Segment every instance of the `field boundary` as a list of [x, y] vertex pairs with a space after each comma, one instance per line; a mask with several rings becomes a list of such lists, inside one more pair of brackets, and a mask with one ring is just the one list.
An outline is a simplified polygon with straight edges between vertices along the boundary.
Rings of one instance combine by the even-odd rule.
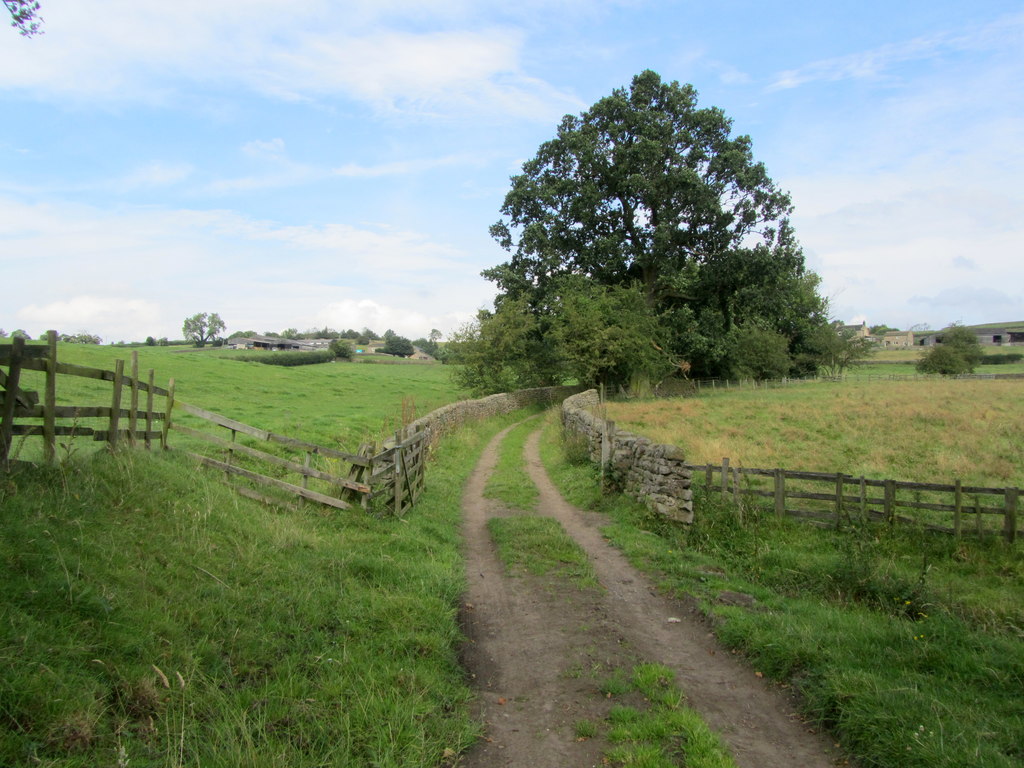
[[562, 411], [563, 426], [571, 433], [584, 439], [591, 461], [601, 466], [602, 483], [607, 475], [622, 484], [627, 492], [645, 502], [656, 513], [685, 522], [693, 522], [693, 477], [703, 475], [703, 488], [735, 502], [741, 516], [744, 497], [770, 499], [776, 515], [797, 517], [819, 525], [838, 527], [858, 521], [911, 525], [956, 536], [1000, 534], [1012, 544], [1024, 531], [1018, 529], [1019, 489], [967, 486], [957, 479], [953, 484], [942, 484], [872, 479], [844, 474], [731, 466], [728, 457], [719, 465], [690, 464], [679, 447], [654, 443], [651, 439], [621, 430], [597, 412], [602, 400], [596, 389], [564, 400]]

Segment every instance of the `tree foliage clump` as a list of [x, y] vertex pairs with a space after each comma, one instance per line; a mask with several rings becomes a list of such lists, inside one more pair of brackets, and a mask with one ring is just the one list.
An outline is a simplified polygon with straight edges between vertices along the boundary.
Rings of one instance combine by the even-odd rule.
[[11, 26], [18, 30], [20, 35], [27, 37], [43, 34], [41, 27], [43, 19], [37, 15], [41, 4], [36, 0], [2, 0], [12, 19]]
[[385, 335], [385, 344], [380, 350], [381, 353], [399, 357], [411, 357], [414, 353], [414, 349], [411, 341], [404, 337], [400, 336], [389, 330]]
[[[657, 73], [646, 71], [581, 114], [564, 116], [554, 139], [544, 143], [513, 180], [500, 212], [504, 217], [491, 227], [491, 234], [510, 255], [509, 260], [482, 273], [500, 289], [495, 312], [477, 319], [486, 325], [513, 307], [533, 318], [522, 322], [534, 339], [524, 347], [543, 347], [556, 365], [542, 378], [556, 380], [573, 353], [555, 346], [567, 339], [558, 312], [575, 310], [581, 323], [580, 304], [567, 296], [588, 292], [584, 285], [621, 292], [600, 294], [604, 302], [622, 301], [629, 291], [642, 297], [645, 320], [654, 324], [644, 332], [634, 325], [632, 332], [647, 336], [647, 343], [617, 345], [630, 353], [654, 345], [666, 367], [706, 376], [727, 375], [735, 366], [738, 330], [756, 328], [785, 337], [788, 360], [807, 355], [814, 329], [827, 322], [825, 301], [817, 294], [818, 276], [805, 270], [803, 254], [790, 225], [791, 201], [752, 156], [750, 137], [732, 135], [732, 122], [720, 109], [699, 107], [693, 86], [663, 81]], [[650, 367], [649, 359], [595, 363], [592, 355], [582, 381], [608, 374], [621, 380], [631, 366]], [[456, 345], [465, 356], [472, 331]], [[516, 323], [502, 322], [504, 333]], [[618, 313], [616, 323], [628, 320]]]
[[916, 369], [922, 373], [934, 373], [948, 375], [955, 375], [973, 373], [975, 367], [981, 363], [984, 355], [977, 337], [972, 331], [960, 324], [953, 324], [939, 336], [937, 344], [917, 362]]
[[225, 330], [225, 324], [217, 313], [208, 313], [202, 312], [185, 319], [182, 330], [186, 340], [192, 343], [197, 347], [202, 347], [217, 338], [219, 334]]

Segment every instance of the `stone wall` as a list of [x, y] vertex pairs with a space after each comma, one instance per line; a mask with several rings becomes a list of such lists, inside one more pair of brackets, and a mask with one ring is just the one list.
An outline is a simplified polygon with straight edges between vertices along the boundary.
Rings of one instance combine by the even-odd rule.
[[580, 435], [586, 440], [592, 461], [600, 463], [604, 455], [608, 470], [621, 484], [626, 493], [646, 503], [648, 507], [657, 513], [678, 521], [689, 523], [693, 520], [691, 470], [687, 469], [682, 451], [676, 446], [656, 444], [649, 439], [626, 432], [612, 431], [609, 435], [606, 423], [595, 412], [600, 400], [597, 390], [590, 390], [564, 399], [562, 405], [562, 421], [567, 432]]
[[550, 405], [580, 391], [580, 387], [556, 386], [519, 390], [515, 392], [497, 394], [478, 399], [455, 402], [442, 407], [411, 423], [406, 428], [410, 433], [425, 430], [431, 443], [436, 442], [441, 436], [466, 422], [485, 419], [510, 412], [531, 405]]

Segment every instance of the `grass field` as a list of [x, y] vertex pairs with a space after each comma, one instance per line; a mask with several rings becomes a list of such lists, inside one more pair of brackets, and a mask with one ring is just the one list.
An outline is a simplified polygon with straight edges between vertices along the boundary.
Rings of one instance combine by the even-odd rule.
[[[903, 376], [916, 374], [915, 364], [927, 352], [926, 348], [917, 347], [915, 348], [885, 349], [876, 351], [865, 363], [854, 367], [846, 372], [847, 377], [858, 378], [884, 376]], [[975, 374], [995, 374], [1024, 373], [1024, 360], [1014, 363], [994, 364], [985, 364], [984, 360], [975, 370]], [[1024, 347], [981, 347], [983, 354], [990, 355], [1013, 353], [1024, 353]]]
[[707, 392], [696, 398], [606, 403], [607, 415], [622, 430], [631, 431], [661, 442], [680, 446], [693, 464], [718, 463], [727, 456], [734, 466], [845, 473], [856, 476], [907, 481], [951, 483], [958, 478], [972, 485], [1024, 487], [1024, 462], [1020, 461], [1024, 435], [1024, 380], [933, 380], [908, 382], [810, 382], [785, 388]]
[[[619, 495], [601, 495], [596, 469], [565, 454], [557, 419], [550, 420], [542, 444], [544, 461], [557, 485], [575, 505], [608, 513], [612, 521], [602, 532], [667, 592], [696, 596], [711, 617], [718, 637], [766, 677], [798, 692], [810, 724], [826, 728], [857, 765], [878, 768], [1009, 768], [1024, 762], [1024, 715], [1020, 695], [1024, 672], [1024, 551], [997, 539], [970, 543], [898, 529], [823, 530], [752, 508], [741, 521], [732, 506], [698, 493], [693, 526], [677, 525], [650, 514], [643, 506]], [[725, 590], [753, 595], [753, 609], [724, 604], [717, 598]]]
[[[440, 365], [346, 363], [342, 362], [293, 367], [283, 367], [233, 360], [229, 351], [183, 347], [138, 347], [140, 375], [145, 380], [147, 369], [155, 369], [156, 385], [166, 388], [169, 379], [175, 379], [177, 399], [261, 428], [335, 448], [354, 451], [362, 439], [377, 439], [401, 426], [404, 417], [407, 421], [464, 396], [451, 381], [448, 368]], [[58, 344], [58, 360], [112, 371], [117, 359], [129, 360], [131, 349], [106, 346]], [[61, 375], [58, 386], [58, 401], [63, 404], [84, 405], [110, 405], [110, 383]], [[25, 371], [23, 388], [42, 388], [42, 374]], [[163, 410], [163, 399], [157, 399], [157, 410]], [[88, 444], [81, 440], [80, 450], [87, 450]]]

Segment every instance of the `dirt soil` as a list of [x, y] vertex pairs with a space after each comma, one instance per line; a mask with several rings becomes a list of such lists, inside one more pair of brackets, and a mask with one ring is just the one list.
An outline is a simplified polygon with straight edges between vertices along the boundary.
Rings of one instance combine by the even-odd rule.
[[574, 725], [580, 721], [603, 722], [613, 704], [641, 704], [600, 693], [601, 682], [642, 662], [660, 663], [672, 669], [687, 701], [724, 740], [738, 765], [744, 768], [826, 768], [845, 763], [832, 743], [801, 720], [786, 692], [758, 677], [755, 671], [721, 647], [694, 605], [664, 597], [602, 537], [603, 516], [572, 507], [557, 492], [539, 461], [539, 429], [527, 441], [524, 459], [541, 496], [535, 513], [556, 519], [589, 556], [602, 588], [585, 590], [561, 580], [506, 573], [486, 528], [488, 517], [525, 513], [508, 509], [482, 495], [507, 429], [491, 440], [466, 486], [463, 497], [468, 584], [462, 607], [462, 623], [467, 639], [462, 657], [477, 690], [476, 716], [484, 725], [484, 738], [458, 762], [462, 768], [525, 766], [532, 768], [601, 766], [608, 743], [601, 737], [577, 739]]

